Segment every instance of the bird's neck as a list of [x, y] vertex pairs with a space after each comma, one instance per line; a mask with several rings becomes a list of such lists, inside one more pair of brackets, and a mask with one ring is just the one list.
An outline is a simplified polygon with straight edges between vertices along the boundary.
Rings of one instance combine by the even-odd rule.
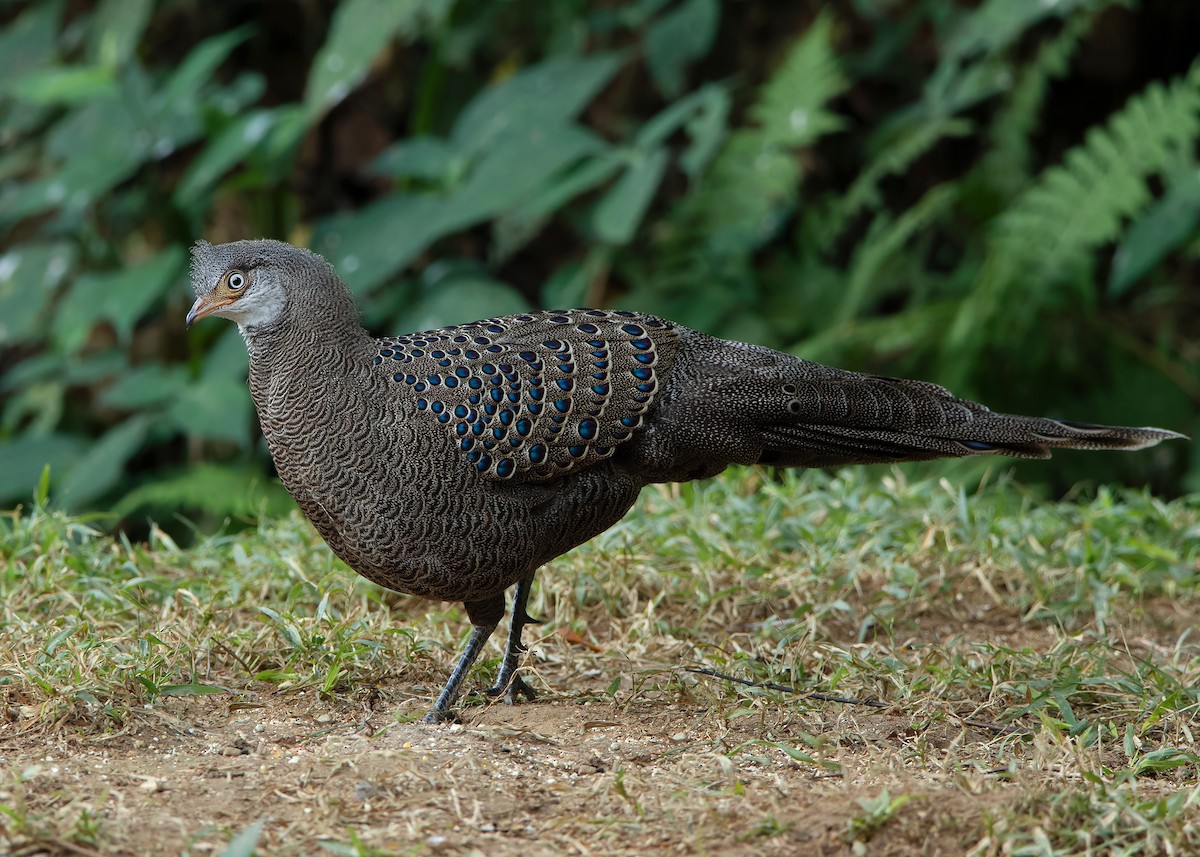
[[270, 324], [238, 325], [246, 343], [252, 367], [256, 366], [269, 371], [277, 367], [294, 367], [314, 361], [319, 362], [360, 349], [370, 338], [361, 325], [357, 311], [352, 301], [347, 300], [344, 305], [323, 305], [319, 309], [310, 311], [302, 307], [288, 307]]
[[258, 412], [260, 424], [274, 457], [286, 453], [287, 437], [294, 435], [298, 423], [307, 423], [323, 401], [336, 400], [343, 396], [342, 390], [358, 383], [357, 378], [371, 367], [372, 342], [354, 316], [336, 324], [314, 324], [311, 318], [304, 324], [281, 324], [270, 327], [242, 328], [249, 354], [249, 388]]

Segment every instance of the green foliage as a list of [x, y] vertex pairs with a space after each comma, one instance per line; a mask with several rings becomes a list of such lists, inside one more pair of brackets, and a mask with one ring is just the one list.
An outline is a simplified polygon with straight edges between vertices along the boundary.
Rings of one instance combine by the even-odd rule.
[[[1162, 204], [1183, 207], [1196, 179], [1195, 141], [1200, 134], [1200, 66], [1198, 62], [1187, 75], [1165, 87], [1154, 83], [1101, 126], [1091, 130], [1083, 143], [1068, 152], [1062, 165], [1049, 168], [994, 221], [980, 283], [963, 305], [946, 344], [955, 357], [993, 345], [1011, 346], [1027, 340], [1044, 307], [1069, 306], [1092, 312], [1098, 302], [1097, 283], [1104, 280], [1093, 272], [1096, 248], [1119, 240], [1131, 216], [1147, 210], [1152, 200], [1148, 179], [1177, 173], [1181, 180], [1173, 184], [1175, 200], [1168, 197]], [[1006, 312], [1018, 299], [1024, 302], [1024, 313]], [[1186, 230], [1173, 230], [1176, 243], [1189, 236]], [[1031, 280], [1040, 284], [1036, 290], [1024, 286]], [[957, 365], [970, 365], [970, 359], [955, 359]], [[1158, 255], [1172, 248], [1169, 243]]]
[[[688, 316], [707, 329], [727, 323], [751, 328], [755, 313], [744, 310], [754, 286], [753, 265], [755, 252], [777, 235], [795, 206], [802, 177], [798, 152], [824, 135], [840, 129], [842, 121], [826, 107], [846, 86], [833, 51], [831, 16], [819, 17], [774, 72], [749, 110], [750, 124], [731, 132], [698, 182], [698, 189], [679, 204], [669, 220], [669, 236], [662, 248], [664, 261], [652, 269], [638, 272], [638, 284], [626, 301], [671, 316]], [[686, 305], [694, 304], [693, 287], [706, 279], [713, 279], [702, 316]]]
[[[1162, 32], [1163, 10], [1125, 0], [926, 0], [906, 5], [834, 1], [816, 15], [790, 4], [652, 0], [487, 3], [482, 0], [342, 0], [307, 12], [304, 41], [277, 38], [289, 5], [34, 2], [4, 12], [0, 51], [0, 503], [26, 499], [48, 463], [53, 498], [76, 509], [111, 506], [119, 517], [189, 513], [244, 518], [271, 501], [259, 489], [265, 459], [242, 380], [246, 359], [236, 332], [213, 321], [184, 335], [186, 248], [194, 240], [268, 235], [309, 244], [329, 258], [359, 295], [370, 327], [394, 333], [542, 305], [619, 305], [661, 313], [718, 335], [744, 338], [850, 367], [939, 380], [1002, 409], [1200, 431], [1200, 331], [1187, 285], [1200, 255], [1200, 67], [1160, 46], [1130, 45], [1131, 34]], [[1150, 480], [1172, 490], [1200, 488], [1200, 463], [1179, 443], [1159, 455], [1061, 458], [1021, 471], [1064, 487], [1081, 478]], [[1160, 61], [1097, 80], [1096, 61], [1140, 52]]]

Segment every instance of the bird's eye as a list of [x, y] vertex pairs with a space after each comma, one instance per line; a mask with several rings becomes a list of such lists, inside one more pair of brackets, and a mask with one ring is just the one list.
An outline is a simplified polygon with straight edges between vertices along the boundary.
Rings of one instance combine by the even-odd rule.
[[231, 290], [238, 291], [245, 287], [247, 281], [245, 275], [239, 271], [233, 271], [228, 275], [226, 283]]

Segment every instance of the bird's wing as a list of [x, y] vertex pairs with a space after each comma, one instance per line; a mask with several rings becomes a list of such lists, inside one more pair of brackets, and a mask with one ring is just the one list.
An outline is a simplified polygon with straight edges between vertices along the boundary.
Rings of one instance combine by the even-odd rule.
[[484, 476], [500, 480], [522, 479], [543, 480], [578, 470], [605, 459], [640, 428], [676, 352], [680, 333], [670, 322], [633, 312], [582, 309], [532, 312], [381, 340], [375, 361], [405, 392], [415, 418], [438, 421], [461, 451], [466, 462]]

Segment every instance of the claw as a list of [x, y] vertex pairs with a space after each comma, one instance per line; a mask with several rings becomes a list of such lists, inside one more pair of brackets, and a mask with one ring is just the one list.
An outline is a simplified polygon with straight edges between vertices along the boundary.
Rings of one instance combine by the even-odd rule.
[[518, 697], [522, 697], [531, 702], [537, 698], [537, 694], [524, 680], [519, 674], [515, 674], [505, 687], [498, 684], [485, 691], [488, 696], [495, 697], [502, 696], [506, 704], [511, 705], [519, 704]]
[[422, 718], [422, 722], [427, 724], [456, 723], [460, 723], [463, 721], [457, 711], [450, 709], [435, 709], [429, 712]]

